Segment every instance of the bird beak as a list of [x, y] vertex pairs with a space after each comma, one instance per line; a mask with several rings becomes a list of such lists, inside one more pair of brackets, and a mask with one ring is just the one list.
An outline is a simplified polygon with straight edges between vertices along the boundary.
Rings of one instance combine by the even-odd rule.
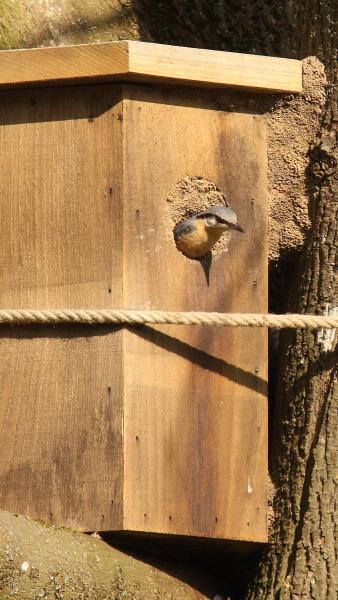
[[229, 223], [229, 227], [234, 229], [242, 233], [244, 233], [244, 231], [241, 226], [237, 223]]

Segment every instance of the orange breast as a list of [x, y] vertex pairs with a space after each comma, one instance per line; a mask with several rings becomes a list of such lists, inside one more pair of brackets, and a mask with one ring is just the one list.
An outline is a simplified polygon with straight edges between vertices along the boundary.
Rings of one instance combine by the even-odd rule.
[[219, 238], [222, 232], [220, 232], [210, 229], [206, 229], [202, 220], [200, 221], [197, 220], [195, 229], [187, 234], [182, 234], [180, 238], [176, 242], [176, 248], [188, 257], [194, 259], [203, 257], [208, 253]]

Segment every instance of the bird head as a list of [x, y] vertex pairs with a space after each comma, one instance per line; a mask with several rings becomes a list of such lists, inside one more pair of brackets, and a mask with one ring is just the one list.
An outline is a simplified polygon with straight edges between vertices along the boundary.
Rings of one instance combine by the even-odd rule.
[[235, 212], [228, 207], [222, 206], [213, 206], [194, 215], [189, 218], [182, 221], [176, 225], [173, 231], [176, 247], [186, 256], [194, 259], [201, 258], [207, 255], [211, 250], [223, 233], [231, 228], [243, 233], [243, 230], [237, 222], [237, 216]]
[[203, 219], [205, 227], [208, 229], [222, 230], [224, 231], [230, 228], [234, 229], [240, 232], [244, 233], [244, 231], [237, 221], [237, 215], [231, 208], [227, 207], [220, 205], [222, 206], [213, 206], [199, 213], [195, 214], [193, 218], [198, 219]]

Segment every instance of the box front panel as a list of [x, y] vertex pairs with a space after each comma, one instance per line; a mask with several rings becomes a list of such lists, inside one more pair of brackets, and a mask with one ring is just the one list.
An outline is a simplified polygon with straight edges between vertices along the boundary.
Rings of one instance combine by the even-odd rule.
[[[126, 90], [124, 113], [125, 134], [124, 209], [125, 260], [124, 277], [124, 304], [125, 308], [235, 312], [267, 312], [267, 220], [266, 199], [267, 177], [267, 154], [264, 119], [250, 114], [233, 114], [213, 109], [197, 99], [165, 91], [130, 86]], [[125, 464], [124, 493], [124, 528], [129, 530], [259, 541], [266, 541], [267, 415], [266, 391], [267, 371], [267, 332], [261, 329], [197, 327], [189, 326], [146, 326], [124, 332], [125, 407], [124, 412], [124, 442]], [[186, 258], [176, 249], [172, 233], [176, 215], [184, 209], [193, 211], [201, 195], [212, 205], [219, 196], [217, 190], [225, 193], [229, 204], [236, 212], [245, 234], [233, 233], [223, 251], [213, 258], [209, 270], [198, 261]]]

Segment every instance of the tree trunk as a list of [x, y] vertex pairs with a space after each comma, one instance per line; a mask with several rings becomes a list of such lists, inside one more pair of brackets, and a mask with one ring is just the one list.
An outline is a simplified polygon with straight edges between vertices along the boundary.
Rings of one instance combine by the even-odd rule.
[[[323, 331], [298, 333], [284, 335], [281, 346], [281, 361], [271, 448], [271, 472], [276, 489], [274, 505], [275, 524], [269, 547], [263, 557], [248, 596], [252, 600], [256, 599], [291, 598], [335, 599], [338, 587], [335, 569], [335, 547], [337, 542], [338, 518], [337, 509], [338, 423], [337, 403], [338, 397], [336, 332]], [[335, 169], [337, 161], [337, 140], [335, 132], [337, 121], [337, 96], [335, 60], [337, 52], [337, 41], [334, 30], [337, 22], [337, 3], [333, 0], [323, 3], [312, 0], [305, 3], [299, 15], [300, 56], [315, 54], [325, 62], [328, 82], [325, 112], [317, 141], [311, 150], [308, 177], [308, 185], [312, 226], [309, 233], [298, 274], [292, 283], [289, 310], [298, 312], [324, 314], [337, 314], [337, 227], [338, 189]]]
[[140, 39], [154, 42], [239, 52], [294, 57], [297, 51], [297, 37], [295, 33], [295, 25], [296, 3], [292, 0], [241, 0], [176, 0], [57, 0], [21, 0], [17, 2], [10, 0], [0, 0], [0, 49], [92, 42], [104, 42], [119, 39]]

